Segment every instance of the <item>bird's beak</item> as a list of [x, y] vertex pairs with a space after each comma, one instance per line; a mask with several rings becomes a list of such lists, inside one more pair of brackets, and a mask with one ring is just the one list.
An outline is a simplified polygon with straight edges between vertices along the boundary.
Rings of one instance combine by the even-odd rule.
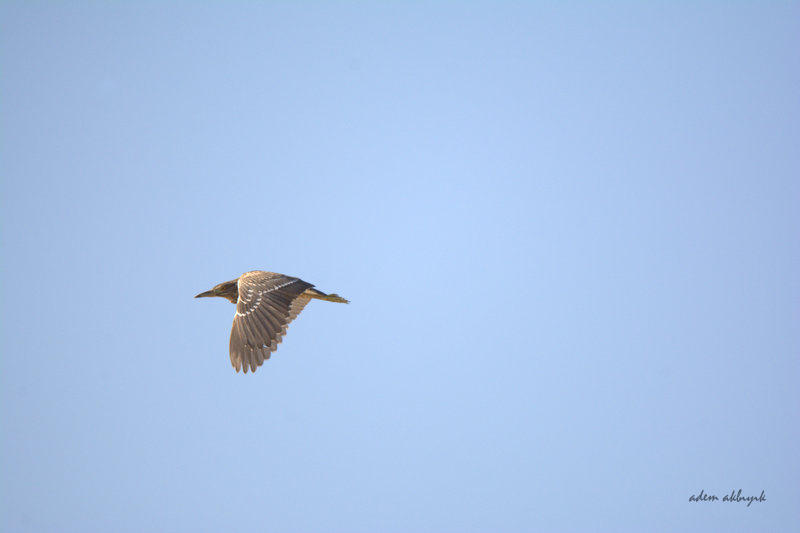
[[195, 298], [208, 297], [213, 297], [217, 295], [213, 289], [208, 291], [199, 294], [195, 296]]

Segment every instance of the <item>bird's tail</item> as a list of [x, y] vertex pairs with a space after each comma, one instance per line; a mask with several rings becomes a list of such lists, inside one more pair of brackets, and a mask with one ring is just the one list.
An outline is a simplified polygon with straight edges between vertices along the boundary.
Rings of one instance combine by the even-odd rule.
[[341, 297], [337, 294], [326, 294], [313, 288], [310, 288], [305, 291], [305, 293], [312, 298], [328, 301], [347, 304], [349, 301]]

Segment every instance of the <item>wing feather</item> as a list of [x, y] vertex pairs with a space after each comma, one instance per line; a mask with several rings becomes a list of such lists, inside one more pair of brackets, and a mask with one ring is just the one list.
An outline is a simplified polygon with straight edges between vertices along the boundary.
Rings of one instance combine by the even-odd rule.
[[301, 295], [313, 285], [299, 279], [275, 273], [256, 271], [246, 273], [239, 278], [238, 283], [239, 296], [230, 339], [230, 355], [232, 366], [238, 371], [242, 368], [246, 374], [248, 370], [255, 371], [277, 348], [287, 330], [289, 323], [295, 319], [311, 298]]

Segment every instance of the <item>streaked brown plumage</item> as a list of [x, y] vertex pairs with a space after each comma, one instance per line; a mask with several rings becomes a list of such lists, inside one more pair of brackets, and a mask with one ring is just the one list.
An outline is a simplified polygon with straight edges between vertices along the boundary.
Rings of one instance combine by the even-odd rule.
[[326, 294], [313, 288], [313, 285], [297, 278], [276, 273], [261, 271], [250, 271], [236, 279], [219, 284], [210, 290], [197, 295], [195, 298], [216, 296], [225, 298], [237, 305], [230, 340], [230, 360], [237, 372], [241, 369], [255, 371], [277, 348], [287, 330], [289, 323], [296, 318], [310, 300], [315, 299], [344, 303], [350, 303], [336, 294]]

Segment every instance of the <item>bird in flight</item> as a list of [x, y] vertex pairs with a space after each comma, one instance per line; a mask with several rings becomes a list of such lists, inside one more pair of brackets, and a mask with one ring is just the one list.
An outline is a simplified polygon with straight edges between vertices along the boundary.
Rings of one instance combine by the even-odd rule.
[[336, 294], [326, 294], [313, 288], [313, 285], [297, 278], [267, 271], [251, 271], [242, 274], [239, 278], [218, 284], [210, 290], [196, 295], [195, 298], [208, 297], [223, 297], [236, 304], [236, 312], [233, 322], [230, 340], [230, 357], [232, 365], [238, 373], [241, 368], [246, 374], [250, 369], [254, 372], [274, 352], [286, 333], [289, 323], [296, 318], [310, 300], [315, 299], [343, 303], [350, 302]]

